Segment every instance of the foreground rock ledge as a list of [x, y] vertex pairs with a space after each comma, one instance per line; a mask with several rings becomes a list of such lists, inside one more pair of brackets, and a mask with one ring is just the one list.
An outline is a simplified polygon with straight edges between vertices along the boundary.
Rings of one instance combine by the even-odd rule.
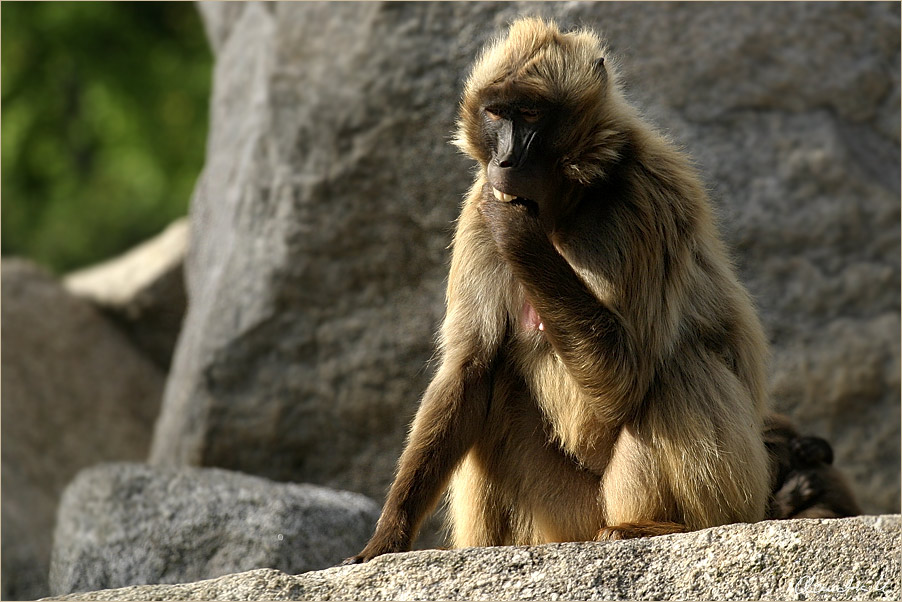
[[899, 550], [902, 546], [902, 518], [898, 514], [834, 520], [803, 520], [731, 525], [692, 533], [621, 542], [556, 544], [533, 547], [478, 548], [446, 551], [425, 551], [381, 557], [365, 565], [332, 568], [293, 576], [271, 569], [261, 569], [189, 584], [136, 586], [74, 595], [54, 599], [87, 600], [459, 600], [722, 599], [834, 600], [900, 599]]

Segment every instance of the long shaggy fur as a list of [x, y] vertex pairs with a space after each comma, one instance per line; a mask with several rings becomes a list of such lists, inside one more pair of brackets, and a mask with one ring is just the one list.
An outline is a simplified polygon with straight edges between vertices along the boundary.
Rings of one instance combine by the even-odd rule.
[[[624, 100], [602, 40], [589, 31], [562, 33], [553, 23], [524, 18], [485, 50], [475, 64], [462, 98], [456, 144], [480, 165], [457, 224], [447, 294], [447, 311], [440, 335], [441, 365], [423, 400], [374, 536], [355, 561], [408, 548], [420, 523], [448, 484], [452, 543], [457, 546], [521, 544], [652, 535], [764, 518], [770, 479], [761, 425], [768, 406], [765, 388], [766, 343], [749, 296], [737, 280], [718, 236], [704, 188], [685, 155], [645, 124]], [[494, 200], [487, 178], [494, 152], [486, 137], [486, 98], [551, 107], [561, 118], [551, 140], [554, 173], [562, 176], [560, 211], [550, 232], [521, 205]]]
[[[445, 338], [457, 339], [460, 332], [480, 332], [489, 348], [514, 345], [517, 366], [542, 414], [553, 443], [600, 477], [600, 505], [574, 514], [585, 519], [578, 539], [591, 539], [602, 525], [649, 520], [678, 522], [692, 530], [733, 521], [761, 520], [767, 499], [768, 469], [760, 432], [768, 405], [765, 384], [766, 342], [748, 295], [736, 279], [718, 235], [703, 186], [689, 160], [668, 141], [645, 124], [623, 98], [611, 60], [602, 41], [591, 31], [562, 34], [552, 22], [523, 18], [481, 54], [466, 84], [455, 144], [483, 166], [491, 160], [481, 134], [482, 90], [500, 87], [558, 107], [575, 116], [559, 143], [561, 172], [578, 185], [596, 189], [599, 221], [584, 225], [585, 236], [575, 236], [571, 248], [563, 238], [558, 250], [598, 298], [621, 316], [631, 334], [638, 367], [606, 374], [589, 365], [599, 392], [575, 384], [573, 375], [541, 341], [502, 341], [505, 319], [516, 315], [523, 296], [510, 272], [496, 258], [487, 236], [475, 241], [482, 229], [476, 209], [483, 195], [484, 175], [479, 176], [465, 204], [454, 248]], [[471, 453], [452, 486], [452, 529], [457, 545], [488, 544], [469, 533], [473, 510], [456, 510], [473, 491], [474, 472], [490, 473], [497, 457], [478, 462]], [[532, 487], [566, 487], [569, 476], [544, 474], [521, 465], [517, 472]], [[544, 537], [528, 531], [510, 541], [531, 542], [575, 538], [575, 532]], [[484, 298], [503, 289], [503, 313], [493, 316]], [[462, 329], [455, 316], [466, 314], [475, 330]], [[604, 57], [605, 76], [599, 78], [596, 61]], [[573, 503], [562, 502], [560, 513], [574, 512]], [[643, 386], [619, 376], [634, 373]]]

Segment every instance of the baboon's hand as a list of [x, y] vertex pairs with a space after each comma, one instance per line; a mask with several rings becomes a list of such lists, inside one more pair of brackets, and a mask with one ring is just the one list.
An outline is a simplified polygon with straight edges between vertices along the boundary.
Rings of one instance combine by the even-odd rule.
[[365, 562], [370, 559], [364, 557], [363, 555], [357, 555], [347, 558], [340, 563], [339, 566], [344, 566], [360, 564]]
[[517, 201], [509, 202], [501, 201], [494, 198], [488, 198], [480, 202], [479, 211], [485, 220], [495, 242], [502, 254], [507, 257], [521, 249], [529, 248], [530, 243], [538, 239], [546, 238], [536, 211], [535, 207]]
[[409, 539], [399, 539], [388, 536], [382, 536], [377, 532], [370, 541], [359, 554], [346, 559], [340, 564], [342, 566], [365, 563], [378, 556], [389, 553], [404, 552], [409, 551], [411, 546]]
[[339, 566], [345, 566], [365, 563], [371, 560], [377, 556], [382, 554], [374, 553], [367, 553], [365, 550], [360, 553], [354, 556], [347, 558], [341, 562]]

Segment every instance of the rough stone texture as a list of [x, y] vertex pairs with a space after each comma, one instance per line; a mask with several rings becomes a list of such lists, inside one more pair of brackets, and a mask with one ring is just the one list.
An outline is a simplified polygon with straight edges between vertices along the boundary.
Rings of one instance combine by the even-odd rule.
[[774, 351], [770, 382], [777, 408], [793, 415], [805, 430], [833, 441], [839, 466], [850, 474], [867, 512], [898, 511], [900, 465], [899, 5], [895, 3], [421, 3], [200, 5], [217, 53], [208, 158], [191, 207], [192, 247], [186, 265], [190, 306], [154, 441], [153, 462], [217, 465], [282, 479], [311, 481], [360, 491], [381, 499], [390, 480], [410, 418], [431, 374], [432, 335], [441, 318], [451, 225], [471, 178], [471, 164], [447, 144], [468, 66], [485, 41], [518, 14], [537, 13], [602, 29], [622, 64], [628, 95], [697, 159], [722, 219], [722, 233], [735, 254], [740, 275], [756, 298]]
[[731, 525], [693, 533], [617, 542], [556, 544], [534, 547], [474, 548], [464, 550], [415, 552], [380, 557], [365, 565], [334, 568], [293, 577], [274, 570], [258, 570], [207, 581], [182, 585], [133, 587], [62, 598], [73, 600], [563, 600], [627, 599], [634, 600], [897, 600], [902, 593], [898, 550], [902, 544], [902, 520], [896, 515], [827, 520], [803, 520]]
[[188, 243], [188, 219], [183, 218], [173, 223], [157, 236], [137, 246], [123, 255], [94, 266], [67, 275], [64, 280], [65, 287], [74, 294], [91, 301], [128, 334], [130, 338], [164, 370], [168, 369], [184, 315], [186, 306], [183, 265]]
[[163, 392], [164, 375], [88, 302], [72, 296], [45, 271], [23, 260], [2, 259], [2, 412], [0, 432], [2, 443], [2, 583], [0, 595], [4, 599], [32, 599], [48, 594], [48, 574], [55, 509], [64, 487], [79, 470], [94, 463], [113, 460], [136, 460], [145, 458], [149, 450], [152, 426]]
[[368, 539], [378, 517], [379, 505], [362, 495], [310, 485], [284, 484], [219, 469], [159, 469], [140, 464], [107, 464], [82, 471], [64, 493], [59, 510], [50, 571], [50, 588], [56, 594], [151, 583], [174, 583], [204, 579], [256, 568], [271, 568], [296, 573], [332, 566], [357, 552]]

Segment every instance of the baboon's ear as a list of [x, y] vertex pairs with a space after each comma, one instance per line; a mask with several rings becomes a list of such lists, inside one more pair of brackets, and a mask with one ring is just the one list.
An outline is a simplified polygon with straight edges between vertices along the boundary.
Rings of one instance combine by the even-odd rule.
[[603, 79], [607, 77], [607, 73], [604, 64], [605, 60], [604, 57], [598, 57], [594, 62], [594, 66], [595, 70], [599, 76]]

